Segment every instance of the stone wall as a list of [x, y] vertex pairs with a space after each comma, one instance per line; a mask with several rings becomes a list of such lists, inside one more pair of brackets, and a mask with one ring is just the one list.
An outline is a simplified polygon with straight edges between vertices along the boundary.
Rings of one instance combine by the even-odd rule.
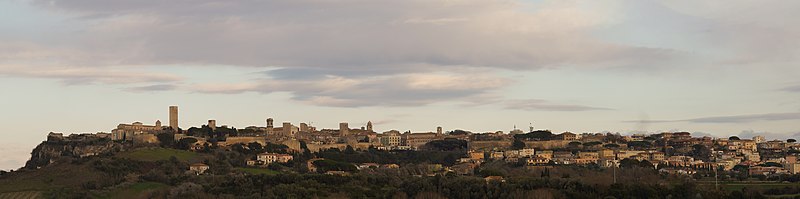
[[507, 149], [511, 147], [512, 143], [511, 141], [473, 141], [469, 142], [469, 149], [475, 151], [486, 151], [503, 150]]
[[551, 140], [549, 141], [525, 141], [526, 147], [529, 148], [534, 148], [542, 150], [547, 150], [559, 148], [566, 148], [571, 141], [567, 140]]

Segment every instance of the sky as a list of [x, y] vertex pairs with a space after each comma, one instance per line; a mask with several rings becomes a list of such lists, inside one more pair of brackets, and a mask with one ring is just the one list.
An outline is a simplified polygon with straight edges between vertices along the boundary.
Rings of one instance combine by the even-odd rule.
[[617, 132], [621, 133], [683, 131], [715, 137], [764, 135], [769, 139], [800, 138], [800, 23], [800, 1], [697, 0], [611, 0], [589, 1], [553, 0], [286, 0], [264, 1], [239, 0], [223, 1], [199, 0], [0, 0], [0, 112], [0, 136], [0, 170], [21, 168], [33, 148], [45, 139], [48, 132], [78, 133], [111, 131], [118, 123], [168, 121], [168, 105], [180, 106], [180, 127], [202, 126], [209, 119], [217, 119], [217, 124], [237, 127], [264, 126], [266, 118], [273, 117], [277, 122], [309, 123], [320, 128], [338, 128], [338, 122], [349, 122], [351, 127], [360, 127], [372, 120], [377, 131], [399, 130], [417, 132], [433, 131], [438, 125], [447, 130], [464, 129], [476, 132], [509, 131], [516, 128], [548, 129], [557, 132]]

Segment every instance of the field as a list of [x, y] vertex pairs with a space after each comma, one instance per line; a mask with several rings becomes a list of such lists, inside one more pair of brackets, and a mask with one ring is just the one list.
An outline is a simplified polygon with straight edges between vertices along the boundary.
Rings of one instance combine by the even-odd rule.
[[262, 168], [236, 168], [236, 170], [237, 170], [245, 172], [256, 175], [263, 174], [268, 175], [272, 175], [279, 174], [280, 172], [268, 169]]
[[181, 150], [164, 148], [150, 148], [146, 149], [140, 149], [133, 151], [121, 153], [117, 156], [143, 161], [148, 161], [169, 160], [173, 156], [182, 161], [196, 161], [201, 156], [198, 154], [193, 152]]
[[108, 193], [96, 195], [95, 198], [124, 198], [122, 199], [128, 198], [132, 199], [139, 198], [143, 198], [147, 192], [168, 188], [169, 186], [165, 184], [152, 182], [140, 182], [124, 187], [115, 189], [108, 192]]
[[0, 199], [33, 199], [42, 198], [41, 194], [43, 194], [39, 191], [25, 191], [21, 192], [14, 192], [4, 193], [0, 193]]
[[6, 193], [28, 191], [47, 191], [60, 188], [69, 187], [79, 187], [83, 184], [89, 182], [97, 182], [109, 178], [104, 173], [96, 172], [88, 165], [75, 165], [66, 163], [49, 166], [35, 171], [20, 171], [0, 178], [0, 193]]
[[[725, 182], [719, 182], [719, 187], [728, 191], [741, 190], [745, 187], [749, 189], [759, 189], [763, 190], [765, 189], [782, 188], [787, 187], [800, 186], [800, 184], [794, 183], [783, 183], [771, 181], [747, 181], [743, 182], [735, 181], [729, 181]], [[715, 186], [714, 181], [703, 181], [697, 183], [704, 188], [714, 188]]]

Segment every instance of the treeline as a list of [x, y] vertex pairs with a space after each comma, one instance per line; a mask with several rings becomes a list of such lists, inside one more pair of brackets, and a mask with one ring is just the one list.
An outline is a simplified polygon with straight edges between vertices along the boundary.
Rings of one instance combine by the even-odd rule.
[[151, 193], [150, 198], [317, 198], [335, 197], [340, 198], [536, 198], [711, 198], [765, 198], [760, 193], [753, 191], [743, 191], [725, 192], [701, 189], [689, 181], [680, 182], [672, 185], [642, 184], [635, 183], [615, 184], [609, 186], [585, 184], [577, 181], [561, 179], [547, 179], [531, 177], [512, 178], [504, 182], [496, 181], [487, 181], [482, 178], [452, 175], [440, 175], [429, 177], [416, 177], [386, 174], [381, 174], [342, 176], [315, 174], [281, 174], [271, 175], [200, 176], [176, 185], [172, 189]]
[[378, 150], [374, 148], [370, 148], [365, 151], [356, 151], [349, 147], [346, 150], [342, 151], [338, 149], [331, 149], [323, 150], [315, 154], [317, 157], [344, 162], [357, 163], [400, 164], [417, 164], [421, 163], [440, 164], [447, 166], [454, 165], [458, 159], [462, 157], [465, 152], [461, 150], [451, 151], [410, 151], [406, 150], [390, 151]]

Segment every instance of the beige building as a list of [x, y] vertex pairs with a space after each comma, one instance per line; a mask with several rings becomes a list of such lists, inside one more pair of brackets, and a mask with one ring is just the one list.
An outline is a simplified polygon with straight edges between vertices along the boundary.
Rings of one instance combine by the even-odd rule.
[[293, 156], [288, 154], [267, 153], [262, 153], [257, 155], [257, 161], [263, 164], [263, 165], [267, 165], [276, 162], [281, 163], [285, 163], [290, 161], [293, 160]]
[[140, 122], [135, 122], [131, 124], [119, 124], [116, 129], [112, 130], [111, 135], [111, 140], [133, 140], [135, 135], [146, 134], [155, 134], [164, 131], [160, 121], [156, 121], [154, 125], [145, 125]]
[[393, 130], [392, 131], [384, 132], [384, 133], [380, 135], [380, 141], [383, 146], [391, 147], [396, 146], [400, 146], [402, 141], [400, 132], [399, 131]]
[[208, 165], [201, 163], [194, 163], [196, 164], [191, 164], [189, 168], [189, 171], [192, 172], [197, 175], [203, 174], [204, 172], [210, 168]]
[[444, 137], [440, 136], [439, 136], [435, 133], [430, 132], [426, 133], [413, 133], [407, 132], [401, 135], [401, 140], [403, 140], [405, 145], [409, 146], [413, 148], [417, 148], [429, 142], [436, 140], [444, 139]]

